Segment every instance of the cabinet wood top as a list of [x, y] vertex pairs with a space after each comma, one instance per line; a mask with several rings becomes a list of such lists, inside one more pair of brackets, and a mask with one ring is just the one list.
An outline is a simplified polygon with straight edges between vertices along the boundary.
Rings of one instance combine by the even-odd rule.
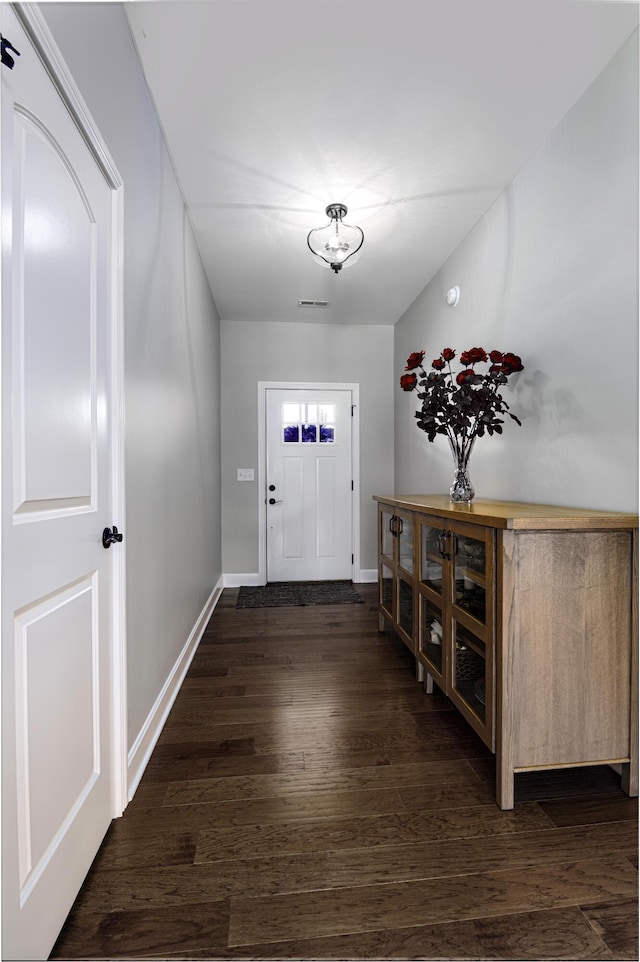
[[475, 499], [469, 504], [452, 503], [447, 495], [427, 494], [422, 495], [376, 495], [373, 500], [401, 509], [419, 512], [445, 518], [455, 518], [469, 523], [499, 528], [528, 530], [569, 529], [581, 530], [596, 529], [632, 529], [638, 527], [638, 514], [504, 501]]

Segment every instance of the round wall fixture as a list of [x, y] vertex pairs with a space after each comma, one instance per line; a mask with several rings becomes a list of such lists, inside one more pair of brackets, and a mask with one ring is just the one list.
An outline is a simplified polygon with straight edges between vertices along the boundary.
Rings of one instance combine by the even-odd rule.
[[446, 302], [449, 306], [454, 307], [458, 304], [460, 297], [460, 286], [455, 286], [447, 291], [446, 298]]

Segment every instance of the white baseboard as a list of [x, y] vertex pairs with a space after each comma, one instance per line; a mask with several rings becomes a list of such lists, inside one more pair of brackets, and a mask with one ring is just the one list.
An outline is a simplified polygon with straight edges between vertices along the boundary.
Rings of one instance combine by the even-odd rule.
[[378, 579], [378, 569], [360, 569], [360, 571], [356, 573], [356, 578], [355, 583], [375, 583]]
[[128, 754], [128, 801], [132, 799], [165, 723], [174, 701], [178, 693], [204, 631], [219, 599], [224, 585], [222, 576], [212, 591], [177, 660]]
[[244, 586], [259, 586], [263, 584], [258, 573], [226, 573], [222, 575], [225, 588], [234, 588]]

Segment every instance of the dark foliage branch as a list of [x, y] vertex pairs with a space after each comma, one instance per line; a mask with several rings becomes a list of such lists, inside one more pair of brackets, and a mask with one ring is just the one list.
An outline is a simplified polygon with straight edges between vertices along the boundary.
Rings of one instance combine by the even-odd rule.
[[[456, 358], [456, 351], [446, 347], [431, 364], [428, 374], [423, 365], [425, 351], [413, 352], [408, 358], [404, 373], [400, 379], [400, 387], [407, 392], [416, 391], [422, 406], [415, 413], [418, 427], [426, 433], [431, 443], [438, 434], [447, 436], [455, 450], [466, 451], [477, 437], [502, 433], [505, 414], [520, 425], [520, 420], [509, 410], [509, 406], [498, 389], [507, 383], [510, 376], [524, 369], [521, 358], [515, 354], [494, 350], [488, 353], [482, 348], [477, 347], [461, 352], [459, 359], [462, 369], [455, 375], [450, 363]], [[475, 365], [488, 364], [488, 369], [481, 374]]]

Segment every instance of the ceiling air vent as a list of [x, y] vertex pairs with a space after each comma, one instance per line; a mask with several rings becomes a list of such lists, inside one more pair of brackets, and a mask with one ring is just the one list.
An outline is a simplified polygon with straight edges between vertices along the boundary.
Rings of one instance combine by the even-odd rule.
[[298, 300], [298, 307], [309, 308], [325, 308], [329, 307], [330, 303], [329, 301], [319, 300]]

